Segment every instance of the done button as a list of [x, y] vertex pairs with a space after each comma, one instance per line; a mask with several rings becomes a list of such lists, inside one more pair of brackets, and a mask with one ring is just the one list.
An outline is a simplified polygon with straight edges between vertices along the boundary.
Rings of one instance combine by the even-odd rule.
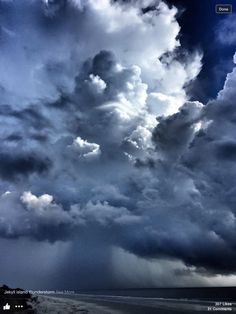
[[232, 13], [232, 5], [230, 4], [217, 4], [215, 7], [215, 9], [216, 13], [225, 14]]

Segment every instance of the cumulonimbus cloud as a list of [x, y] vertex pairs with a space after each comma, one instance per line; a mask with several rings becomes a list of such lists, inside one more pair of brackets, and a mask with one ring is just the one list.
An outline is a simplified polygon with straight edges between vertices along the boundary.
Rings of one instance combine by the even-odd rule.
[[[174, 258], [194, 267], [215, 273], [235, 273], [235, 196], [235, 141], [232, 136], [235, 132], [235, 70], [227, 76], [225, 86], [216, 99], [205, 105], [188, 101], [184, 87], [196, 77], [202, 67], [199, 53], [189, 54], [182, 60], [175, 60], [175, 50], [179, 45], [178, 36], [180, 29], [175, 17], [177, 10], [159, 1], [146, 1], [122, 3], [118, 1], [24, 1], [20, 3], [0, 1], [1, 14], [0, 21], [1, 26], [0, 87], [1, 96], [0, 105], [1, 138], [0, 151], [1, 164], [0, 169], [1, 184], [0, 231], [2, 237], [9, 238], [29, 237], [42, 241], [72, 241], [78, 235], [86, 236], [92, 229], [102, 233], [101, 242], [109, 237], [109, 246], [117, 246], [147, 259]], [[151, 4], [152, 10], [143, 10]], [[163, 57], [168, 52], [169, 58]]]

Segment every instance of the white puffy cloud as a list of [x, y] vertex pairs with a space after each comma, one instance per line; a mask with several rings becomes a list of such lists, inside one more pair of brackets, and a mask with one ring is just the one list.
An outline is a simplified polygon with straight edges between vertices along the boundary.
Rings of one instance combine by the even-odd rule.
[[100, 152], [100, 147], [99, 145], [95, 143], [90, 143], [86, 141], [88, 140], [83, 140], [82, 138], [78, 137], [73, 141], [73, 143], [71, 146], [80, 157], [83, 157], [87, 159], [95, 157], [100, 155], [101, 151]]
[[155, 92], [148, 94], [148, 100], [147, 102], [151, 113], [156, 115], [157, 116], [163, 116], [161, 115], [167, 116], [177, 112], [179, 108], [180, 108], [184, 101], [184, 97], [179, 98], [173, 97], [175, 96], [168, 95], [161, 93], [153, 93]]
[[147, 149], [153, 146], [152, 139], [152, 133], [149, 129], [142, 126], [138, 126], [131, 134], [130, 136], [125, 139], [126, 143], [130, 143], [133, 146], [138, 149], [143, 150]]
[[26, 205], [29, 210], [32, 209], [42, 210], [48, 207], [52, 203], [53, 199], [53, 198], [51, 195], [45, 194], [39, 197], [37, 197], [34, 195], [29, 191], [30, 192], [24, 192], [21, 198], [22, 202]]
[[95, 93], [99, 93], [98, 94], [103, 92], [106, 87], [106, 83], [97, 75], [95, 76], [92, 74], [90, 74], [89, 77], [90, 80], [88, 82], [93, 90], [94, 90]]
[[[173, 52], [179, 45], [177, 38], [180, 29], [175, 17], [177, 11], [174, 7], [170, 8], [164, 3], [159, 1], [153, 1], [152, 5], [156, 6], [157, 10], [149, 11], [144, 14], [141, 13], [141, 8], [145, 8], [148, 4], [144, 2], [113, 3], [109, 0], [103, 1], [62, 1], [46, 2], [43, 7], [47, 17], [42, 16], [40, 2], [24, 0], [20, 4], [14, 3], [9, 4], [11, 10], [6, 13], [2, 21], [2, 27], [8, 30], [1, 54], [0, 63], [5, 71], [1, 71], [1, 84], [7, 94], [2, 98], [4, 103], [5, 97], [11, 97], [11, 101], [20, 107], [32, 101], [38, 101], [43, 98], [49, 100], [58, 99], [60, 89], [70, 91], [74, 89], [73, 79], [77, 74], [77, 68], [87, 58], [93, 56], [101, 50], [108, 50], [115, 51], [117, 58], [123, 62], [125, 66], [137, 65], [142, 69], [144, 82], [148, 84], [153, 90], [170, 92], [169, 87], [172, 84], [171, 93], [175, 92], [176, 96], [184, 97], [183, 85], [199, 72], [199, 57], [191, 58], [182, 64], [176, 61], [167, 66], [158, 60], [165, 52]], [[11, 11], [15, 18], [13, 24], [9, 23]], [[11, 64], [13, 59], [17, 60], [16, 64]], [[44, 23], [47, 23], [48, 29], [46, 29]], [[9, 51], [9, 47], [15, 47]]]

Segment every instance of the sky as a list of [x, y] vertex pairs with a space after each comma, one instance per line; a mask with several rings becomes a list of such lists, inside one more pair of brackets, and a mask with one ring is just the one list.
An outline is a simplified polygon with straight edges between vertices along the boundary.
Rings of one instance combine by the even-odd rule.
[[[197, 99], [205, 103], [210, 98], [215, 98], [219, 90], [223, 88], [224, 83], [227, 73], [231, 71], [233, 64], [232, 56], [236, 49], [235, 40], [227, 42], [227, 40], [229, 33], [234, 34], [235, 27], [235, 20], [234, 15], [226, 19], [224, 14], [215, 14], [215, 5], [233, 3], [227, 0], [221, 1], [213, 0], [201, 1], [201, 5], [198, 1], [178, 0], [169, 0], [168, 3], [176, 6], [179, 10], [178, 21], [181, 26], [180, 40], [184, 47], [191, 50], [198, 49], [203, 52], [203, 57], [202, 62], [203, 66], [201, 71], [195, 81], [190, 87], [188, 91], [188, 94], [191, 100]], [[219, 29], [223, 29], [228, 34], [225, 36], [221, 36], [222, 32]], [[233, 4], [233, 12], [235, 12], [235, 8]], [[225, 24], [225, 20], [227, 20], [227, 24]], [[226, 39], [220, 40], [224, 37]]]
[[198, 0], [188, 1], [132, 0], [128, 1], [92, 0], [0, 0], [0, 194], [0, 254], [1, 283], [31, 289], [60, 289], [133, 288], [236, 285], [236, 183], [235, 179], [236, 163], [236, 111], [235, 107], [236, 87], [236, 24], [235, 14], [215, 15], [215, 2], [206, 0], [202, 8]]

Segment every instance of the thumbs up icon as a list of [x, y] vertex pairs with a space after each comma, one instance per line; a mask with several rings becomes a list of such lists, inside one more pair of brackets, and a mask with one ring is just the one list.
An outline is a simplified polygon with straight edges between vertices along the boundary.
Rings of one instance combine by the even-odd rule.
[[7, 302], [6, 305], [3, 306], [3, 310], [10, 310], [10, 306]]

